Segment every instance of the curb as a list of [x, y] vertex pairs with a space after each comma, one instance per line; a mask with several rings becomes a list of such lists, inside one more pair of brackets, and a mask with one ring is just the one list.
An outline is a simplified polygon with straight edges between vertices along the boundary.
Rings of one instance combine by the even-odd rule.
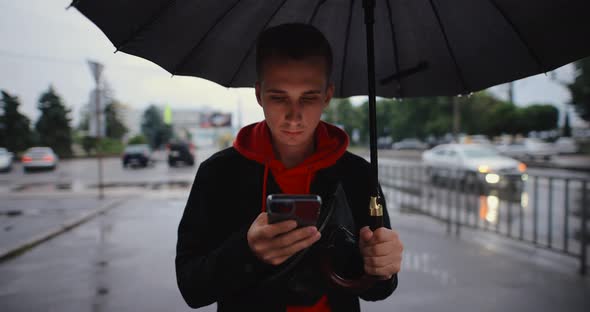
[[16, 245], [18, 246], [0, 249], [0, 263], [20, 255], [40, 244], [74, 228], [84, 223], [89, 221], [98, 215], [106, 213], [109, 210], [118, 206], [123, 203], [127, 199], [119, 199], [101, 206], [81, 216], [68, 220], [57, 227], [39, 235], [37, 235], [30, 239]]

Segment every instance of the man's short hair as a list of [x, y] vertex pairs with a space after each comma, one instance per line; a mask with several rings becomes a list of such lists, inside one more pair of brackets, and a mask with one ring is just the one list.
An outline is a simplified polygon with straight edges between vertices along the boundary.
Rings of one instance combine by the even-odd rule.
[[324, 58], [326, 66], [326, 77], [329, 82], [332, 69], [332, 51], [329, 43], [325, 37], [318, 29], [311, 25], [299, 23], [291, 23], [287, 24], [283, 24], [266, 29], [258, 36], [256, 52], [256, 66], [257, 76], [260, 81], [264, 63], [271, 58], [299, 60], [303, 60], [312, 57], [320, 57]]

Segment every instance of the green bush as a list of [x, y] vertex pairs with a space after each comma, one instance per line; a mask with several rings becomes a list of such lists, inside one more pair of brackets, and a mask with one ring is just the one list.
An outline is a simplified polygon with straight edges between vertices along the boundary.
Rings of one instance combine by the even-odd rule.
[[107, 155], [120, 154], [123, 152], [124, 146], [122, 142], [120, 140], [108, 138], [102, 138], [99, 143], [98, 146], [99, 149], [103, 155]]
[[127, 144], [131, 145], [132, 144], [146, 144], [148, 143], [146, 137], [142, 135], [137, 135], [131, 138], [130, 138]]

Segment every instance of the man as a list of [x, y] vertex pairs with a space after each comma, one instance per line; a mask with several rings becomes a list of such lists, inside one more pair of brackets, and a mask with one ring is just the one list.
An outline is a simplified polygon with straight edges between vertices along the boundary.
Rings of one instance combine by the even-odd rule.
[[[346, 151], [349, 137], [339, 128], [321, 121], [320, 117], [332, 98], [334, 86], [329, 79], [332, 67], [332, 54], [328, 42], [320, 32], [311, 26], [302, 24], [285, 24], [267, 29], [259, 36], [256, 53], [258, 80], [255, 86], [256, 97], [264, 112], [265, 120], [241, 129], [232, 147], [216, 153], [199, 167], [178, 231], [176, 266], [179, 289], [189, 306], [196, 308], [217, 302], [219, 311], [360, 311], [359, 296], [366, 300], [382, 300], [391, 294], [397, 286], [397, 274], [401, 266], [402, 245], [396, 233], [389, 228], [389, 219], [385, 210], [385, 227], [371, 231], [368, 227], [369, 182], [370, 178], [369, 165], [365, 160]], [[362, 256], [365, 273], [376, 276], [378, 280], [371, 288], [356, 296], [335, 287], [314, 292], [295, 289], [285, 280], [278, 279], [273, 283], [266, 283], [270, 278], [281, 272], [294, 256], [319, 242], [322, 235], [315, 226], [296, 228], [296, 222], [292, 220], [269, 224], [265, 206], [267, 195], [277, 193], [300, 194], [317, 194], [327, 200], [339, 184], [343, 188], [359, 239], [358, 254]], [[317, 261], [310, 254], [307, 261], [298, 265], [314, 270]], [[319, 285], [325, 278], [320, 274], [315, 274]]]

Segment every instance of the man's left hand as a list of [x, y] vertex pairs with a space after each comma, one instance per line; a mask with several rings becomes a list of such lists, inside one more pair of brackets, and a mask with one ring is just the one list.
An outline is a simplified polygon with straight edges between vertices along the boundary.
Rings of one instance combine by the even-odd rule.
[[384, 279], [390, 279], [392, 276], [400, 271], [402, 258], [403, 246], [397, 233], [393, 230], [382, 227], [373, 231], [367, 226], [361, 229], [359, 235], [360, 239], [359, 242], [360, 251], [363, 257], [364, 263], [364, 269], [366, 273]]

